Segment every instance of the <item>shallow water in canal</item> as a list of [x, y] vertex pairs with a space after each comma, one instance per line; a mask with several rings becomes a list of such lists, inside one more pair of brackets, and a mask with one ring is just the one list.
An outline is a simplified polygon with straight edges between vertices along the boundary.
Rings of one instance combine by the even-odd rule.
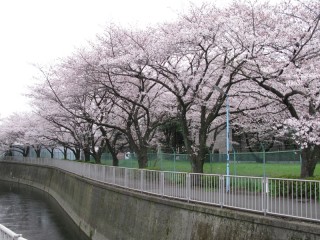
[[55, 200], [46, 193], [36, 189], [19, 184], [0, 181], [0, 223], [15, 232], [21, 234], [25, 238], [31, 240], [89, 240], [80, 231], [79, 229], [63, 211]]

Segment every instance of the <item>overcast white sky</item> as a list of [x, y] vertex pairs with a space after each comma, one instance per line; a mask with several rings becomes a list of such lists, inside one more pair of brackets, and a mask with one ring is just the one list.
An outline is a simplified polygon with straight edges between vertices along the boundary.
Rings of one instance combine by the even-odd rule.
[[[136, 26], [134, 25], [144, 26], [155, 23], [174, 19], [178, 13], [187, 8], [191, 2], [198, 5], [206, 0], [162, 0], [2, 0], [0, 6], [0, 117], [5, 117], [15, 112], [30, 110], [27, 104], [27, 100], [23, 95], [27, 90], [27, 86], [33, 83], [33, 77], [37, 72], [36, 68], [31, 64], [46, 64], [52, 62], [57, 58], [66, 56], [72, 52], [75, 48], [85, 45], [88, 40], [94, 39], [95, 35], [100, 32], [106, 23], [114, 22], [118, 24]], [[215, 2], [226, 2], [226, 0], [215, 0]]]

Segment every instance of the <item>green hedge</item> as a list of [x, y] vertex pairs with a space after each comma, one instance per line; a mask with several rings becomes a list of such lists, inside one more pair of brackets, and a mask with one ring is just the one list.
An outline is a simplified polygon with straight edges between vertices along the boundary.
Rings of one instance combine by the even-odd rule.
[[[269, 181], [269, 194], [271, 194], [271, 196], [280, 197], [306, 198], [310, 200], [310, 198], [319, 200], [320, 198], [320, 177], [312, 177], [305, 180], [314, 180], [312, 181], [299, 181], [281, 180], [277, 180], [275, 181], [271, 179]], [[293, 178], [298, 180], [298, 178], [296, 177], [288, 176], [284, 176], [281, 178]]]

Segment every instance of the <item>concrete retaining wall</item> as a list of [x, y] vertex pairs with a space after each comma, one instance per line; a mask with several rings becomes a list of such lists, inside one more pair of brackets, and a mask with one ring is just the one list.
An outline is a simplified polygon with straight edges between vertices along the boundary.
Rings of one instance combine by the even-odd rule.
[[0, 179], [30, 185], [43, 190], [52, 195], [80, 228], [92, 239], [114, 239], [161, 240], [167, 239], [182, 240], [235, 239], [268, 240], [272, 239], [311, 240], [320, 239], [320, 228], [318, 224], [286, 219], [267, 217], [260, 215], [208, 206], [201, 206], [189, 203], [159, 198], [121, 189], [87, 180], [72, 174], [53, 168], [2, 162], [0, 166]]

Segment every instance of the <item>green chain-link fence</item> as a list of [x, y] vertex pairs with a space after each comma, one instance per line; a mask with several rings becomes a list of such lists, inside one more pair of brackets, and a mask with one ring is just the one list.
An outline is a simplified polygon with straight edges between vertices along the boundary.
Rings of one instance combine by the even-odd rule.
[[[230, 152], [229, 156], [230, 170], [230, 174], [234, 175], [277, 176], [284, 173], [288, 175], [299, 175], [301, 159], [301, 155], [299, 150], [289, 150], [285, 151], [261, 152]], [[159, 152], [148, 152], [148, 168], [151, 169], [167, 171], [184, 171], [191, 172], [192, 170], [190, 158], [187, 154], [169, 153]], [[225, 174], [227, 157], [225, 153], [215, 153], [206, 155], [203, 169], [205, 173]], [[138, 162], [136, 154], [132, 153], [123, 153], [119, 155], [119, 166], [121, 167], [138, 168]], [[102, 153], [101, 164], [112, 165], [112, 157], [110, 153]], [[63, 159], [64, 157], [61, 151], [57, 150], [54, 155], [54, 158]], [[40, 157], [50, 158], [49, 152], [43, 151]], [[67, 155], [68, 160], [74, 160], [74, 156], [70, 150]], [[36, 157], [35, 153], [32, 149], [29, 156], [32, 157]]]
[[[260, 176], [273, 174], [283, 166], [290, 167], [291, 171], [287, 172], [287, 174], [296, 174], [299, 170], [301, 159], [301, 155], [299, 150], [291, 150], [287, 151], [263, 152], [232, 152], [229, 157], [230, 161], [230, 174], [237, 175], [251, 174], [253, 170], [254, 175]], [[190, 172], [192, 171], [190, 157], [186, 154], [167, 153], [160, 152], [156, 153], [148, 153], [148, 165], [149, 169], [152, 169], [168, 171], [185, 171]], [[209, 173], [225, 174], [226, 164], [227, 158], [226, 154], [221, 154], [215, 153], [213, 154], [208, 154], [205, 159], [204, 168], [204, 172]], [[131, 152], [124, 158], [119, 160], [119, 166], [126, 167], [137, 168], [138, 166], [137, 156]], [[102, 164], [112, 165], [112, 159], [111, 154], [104, 153], [102, 157]]]

